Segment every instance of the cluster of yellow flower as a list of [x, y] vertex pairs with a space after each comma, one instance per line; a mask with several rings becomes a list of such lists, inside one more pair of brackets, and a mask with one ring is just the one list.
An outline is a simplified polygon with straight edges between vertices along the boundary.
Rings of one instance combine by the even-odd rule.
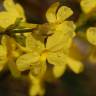
[[[24, 13], [23, 8], [18, 4], [13, 2], [13, 0], [4, 0], [4, 5], [5, 11], [1, 11], [0, 14], [0, 71], [4, 70], [6, 66], [7, 67], [9, 68], [12, 74], [12, 75], [16, 77], [21, 76], [23, 71], [29, 71], [28, 76], [29, 76], [31, 81], [32, 81], [32, 85], [30, 88], [30, 96], [34, 96], [37, 94], [41, 94], [40, 96], [44, 94], [44, 90], [41, 85], [44, 79], [45, 80], [46, 79], [46, 75], [50, 64], [51, 65], [52, 65], [50, 69], [52, 74], [51, 74], [54, 78], [58, 78], [63, 75], [63, 74], [68, 66], [73, 72], [77, 74], [81, 72], [83, 69], [84, 65], [82, 64], [82, 60], [75, 58], [76, 57], [71, 54], [75, 54], [78, 58], [78, 53], [75, 52], [76, 50], [77, 49], [72, 47], [75, 46], [74, 39], [77, 35], [76, 31], [75, 33], [76, 28], [76, 24], [72, 21], [68, 20], [68, 19], [73, 13], [73, 12], [69, 7], [65, 6], [60, 6], [59, 2], [57, 2], [51, 5], [49, 9], [47, 10], [46, 15], [47, 22], [44, 24], [31, 24], [27, 23]], [[96, 27], [89, 27], [86, 33], [86, 37], [89, 42], [94, 45], [94, 51], [92, 51], [90, 55], [90, 59], [96, 62], [95, 58], [96, 48]], [[94, 15], [95, 14], [96, 4], [96, 0], [81, 0], [80, 2], [83, 12], [86, 16], [90, 13], [94, 11]], [[32, 29], [29, 31], [27, 33], [27, 29]]]

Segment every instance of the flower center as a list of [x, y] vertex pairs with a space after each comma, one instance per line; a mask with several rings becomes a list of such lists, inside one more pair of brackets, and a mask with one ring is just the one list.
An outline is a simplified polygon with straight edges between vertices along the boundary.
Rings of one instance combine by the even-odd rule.
[[47, 56], [48, 54], [48, 50], [45, 49], [41, 54], [40, 59], [40, 61], [46, 61]]

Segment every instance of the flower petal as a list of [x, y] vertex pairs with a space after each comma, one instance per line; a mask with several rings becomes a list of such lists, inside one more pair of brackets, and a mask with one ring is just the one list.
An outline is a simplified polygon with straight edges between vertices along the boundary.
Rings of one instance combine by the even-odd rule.
[[61, 49], [63, 47], [61, 46], [65, 46], [63, 45], [64, 37], [64, 33], [62, 32], [55, 32], [52, 36], [48, 37], [46, 47], [48, 49], [51, 51], [56, 51]]
[[[6, 28], [12, 24], [14, 24], [16, 19], [16, 18], [9, 13], [5, 12], [0, 12], [0, 26], [4, 28]], [[13, 14], [13, 13], [12, 12], [12, 14]]]
[[58, 22], [62, 22], [72, 15], [73, 13], [73, 11], [71, 10], [72, 9], [66, 6], [61, 6], [63, 7], [60, 7], [57, 13], [57, 20]]
[[96, 27], [91, 27], [87, 30], [87, 34], [86, 34], [88, 41], [92, 44], [96, 46]]
[[38, 95], [43, 96], [45, 92], [44, 88], [42, 88], [41, 78], [40, 80], [40, 78], [36, 78], [33, 76], [31, 75], [33, 74], [29, 74], [30, 80], [32, 83], [30, 87], [30, 88], [29, 92], [30, 96], [34, 96]]
[[53, 69], [53, 75], [57, 78], [61, 77], [64, 73], [66, 69], [66, 65], [65, 64], [63, 65], [58, 66], [60, 65], [58, 65], [54, 66]]
[[59, 2], [55, 2], [57, 3], [52, 4], [48, 10], [47, 9], [46, 15], [47, 21], [51, 23], [55, 23], [56, 21], [56, 12], [59, 5]]
[[16, 6], [16, 10], [17, 8], [18, 14], [19, 14], [22, 19], [23, 17], [23, 21], [25, 21], [25, 13], [23, 9], [20, 4], [17, 3]]
[[82, 71], [84, 66], [83, 65], [81, 62], [69, 57], [66, 57], [66, 61], [71, 70], [77, 74], [81, 72]]
[[7, 11], [13, 11], [15, 8], [15, 4], [13, 0], [4, 0], [4, 6]]
[[53, 73], [55, 77], [60, 77], [64, 72], [66, 68], [66, 65], [65, 56], [62, 52], [50, 53], [49, 51], [49, 55], [48, 53], [47, 59], [49, 63], [54, 65], [53, 69]]
[[18, 58], [17, 59], [16, 63], [18, 70], [23, 71], [27, 70], [31, 68], [32, 64], [36, 63], [39, 59], [40, 58], [38, 54], [36, 53], [27, 53], [29, 54], [25, 54], [21, 56]]
[[43, 75], [44, 77], [44, 75], [46, 71], [46, 65], [45, 60], [43, 63], [38, 61], [39, 62], [37, 62], [33, 65], [32, 65], [30, 69], [32, 69], [30, 71], [33, 76], [39, 78], [41, 78]]
[[89, 59], [92, 64], [96, 64], [96, 48], [92, 49], [92, 52], [90, 54]]
[[64, 56], [63, 52], [49, 52], [47, 58], [47, 59], [50, 64], [57, 65], [61, 65], [65, 64], [65, 54]]
[[41, 53], [43, 51], [44, 47], [44, 43], [42, 39], [43, 38], [41, 38], [38, 36], [34, 34], [28, 34], [26, 38], [26, 48], [30, 50], [35, 51], [39, 53]]
[[91, 12], [96, 9], [96, 0], [81, 0], [81, 3], [80, 4], [83, 11], [83, 12], [87, 14]]
[[67, 21], [63, 22], [65, 23], [60, 24], [56, 27], [56, 31], [52, 36], [48, 37], [47, 41], [46, 48], [53, 52], [53, 51], [57, 51], [62, 49], [63, 48], [67, 49], [64, 47], [69, 47], [73, 38], [75, 35], [74, 29], [73, 26], [74, 24], [70, 21], [71, 22]]

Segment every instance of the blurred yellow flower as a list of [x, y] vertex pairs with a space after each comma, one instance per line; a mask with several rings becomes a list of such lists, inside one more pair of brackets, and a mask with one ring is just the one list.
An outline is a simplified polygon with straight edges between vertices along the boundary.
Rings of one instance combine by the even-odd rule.
[[89, 28], [88, 29], [86, 35], [88, 41], [92, 44], [96, 46], [96, 27], [91, 27]]
[[91, 12], [96, 11], [96, 0], [81, 0], [81, 3], [80, 4], [82, 9], [85, 14], [87, 14]]
[[23, 9], [17, 2], [16, 4], [12, 1], [14, 0], [4, 0], [4, 5], [5, 11], [1, 11], [0, 14], [0, 26], [4, 28], [6, 28], [11, 25], [14, 24], [17, 18], [22, 18], [22, 21], [25, 21], [25, 17]]

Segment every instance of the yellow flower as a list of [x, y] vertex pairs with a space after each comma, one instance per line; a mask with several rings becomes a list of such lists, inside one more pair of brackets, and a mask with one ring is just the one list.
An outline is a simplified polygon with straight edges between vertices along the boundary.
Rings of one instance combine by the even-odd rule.
[[70, 8], [66, 6], [61, 6], [58, 10], [59, 4], [59, 2], [57, 2], [52, 5], [50, 7], [47, 11], [46, 14], [47, 21], [50, 23], [60, 23], [67, 19], [69, 17], [73, 14], [73, 12]]
[[86, 35], [88, 41], [92, 44], [96, 46], [96, 27], [91, 27], [89, 28], [88, 29]]
[[22, 18], [22, 21], [25, 21], [25, 17], [23, 9], [17, 2], [16, 4], [12, 1], [14, 0], [4, 0], [4, 5], [5, 11], [1, 11], [0, 14], [0, 26], [4, 28], [6, 28], [11, 25], [14, 24], [17, 18]]
[[[55, 65], [54, 66], [53, 69], [53, 73], [55, 77], [60, 77], [64, 72], [66, 68], [66, 64], [67, 65], [76, 73], [79, 73], [81, 70], [83, 66], [81, 62], [77, 61], [76, 60], [69, 57], [68, 54], [69, 49], [71, 45], [72, 39], [74, 38], [75, 34], [74, 29], [75, 31], [75, 26], [73, 22], [71, 21], [64, 21], [64, 20], [69, 17], [72, 13], [71, 9], [64, 6], [63, 6], [59, 9], [58, 10], [57, 15], [58, 19], [57, 20], [54, 16], [55, 16], [54, 10], [55, 10], [55, 12], [58, 7], [58, 3], [55, 3], [49, 8], [46, 14], [47, 18], [50, 23], [56, 23], [55, 31], [52, 35], [47, 38], [46, 44], [44, 44], [44, 39], [42, 39], [39, 35], [32, 33], [31, 35], [27, 36], [26, 41], [26, 46], [30, 51], [30, 52], [23, 55], [18, 58], [16, 62], [17, 66], [20, 71], [24, 71], [30, 69], [32, 67], [36, 68], [32, 65], [39, 65], [37, 66], [41, 68], [42, 75], [46, 70], [43, 68], [46, 68], [46, 60], [51, 64]], [[36, 72], [39, 74], [40, 74], [40, 70]], [[63, 17], [62, 15], [64, 11], [64, 15]], [[65, 19], [63, 19], [63, 18], [65, 15]], [[59, 24], [57, 23], [58, 21], [59, 23]], [[70, 13], [65, 13], [68, 12]], [[48, 30], [51, 31], [53, 30]], [[52, 11], [52, 15], [51, 13]], [[52, 16], [50, 16], [51, 14]], [[53, 19], [54, 18], [56, 19]]]
[[[68, 19], [73, 13], [73, 11], [71, 10], [72, 9], [66, 6], [64, 6], [58, 7], [60, 6], [59, 2], [55, 2], [57, 3], [52, 4], [48, 9], [46, 13], [46, 18], [48, 22], [50, 29], [49, 27], [50, 31], [48, 32], [52, 31], [50, 32], [55, 32], [59, 30], [63, 30], [63, 27], [65, 25], [64, 21], [65, 23], [67, 18]], [[67, 24], [69, 24], [70, 28], [73, 27], [75, 27], [73, 23], [73, 21], [68, 21], [67, 19]], [[64, 25], [63, 24], [64, 22]]]
[[[75, 34], [75, 26], [73, 22], [71, 21], [67, 21], [69, 20], [65, 21], [65, 20], [70, 17], [73, 13], [73, 12], [70, 8], [66, 6], [60, 6], [62, 7], [58, 8], [59, 7], [59, 3], [57, 2], [52, 5], [51, 6], [47, 11], [46, 14], [47, 21], [48, 21], [50, 26], [54, 26], [51, 31], [54, 31], [57, 35], [57, 36], [56, 38], [53, 34], [53, 38], [55, 38], [50, 40], [46, 43], [49, 43], [48, 46], [54, 46], [56, 44], [56, 46], [55, 47], [51, 47], [55, 50], [56, 47], [56, 49], [55, 53], [52, 57], [52, 53], [50, 57], [49, 55], [49, 61], [50, 63], [54, 63], [54, 65], [57, 61], [58, 64], [55, 65], [59, 65], [60, 66], [56, 66], [53, 68], [53, 72], [56, 77], [57, 77], [61, 76], [64, 72], [66, 68], [65, 65], [66, 67], [66, 63], [75, 73], [79, 73], [82, 70], [83, 66], [81, 62], [72, 58], [68, 56], [70, 46], [71, 46], [72, 39], [74, 38]], [[56, 54], [57, 49], [60, 50], [58, 49], [62, 48], [62, 46], [64, 46], [63, 49], [64, 53], [63, 55], [61, 51], [59, 54], [58, 51]], [[59, 55], [56, 55], [58, 54], [62, 57], [61, 58], [55, 57]], [[59, 40], [61, 40], [61, 39], [65, 41], [61, 41], [58, 43]], [[63, 66], [60, 65], [64, 64], [63, 65]], [[63, 36], [64, 33], [64, 38]], [[55, 62], [52, 61], [54, 60]], [[61, 37], [60, 35], [61, 33]], [[49, 38], [51, 38], [50, 36]], [[57, 44], [55, 43], [57, 42]], [[68, 54], [65, 54], [66, 53]]]
[[40, 59], [41, 58], [40, 54], [41, 56], [41, 52], [43, 52], [44, 48], [44, 43], [41, 42], [43, 42], [41, 38], [38, 37], [38, 40], [35, 38], [33, 32], [32, 34], [28, 33], [30, 34], [27, 34], [26, 41], [26, 49], [27, 49], [30, 51], [26, 53], [27, 54], [22, 55], [18, 58], [17, 59], [16, 63], [18, 68], [20, 71], [24, 71], [30, 69], [32, 67], [33, 68], [34, 66], [34, 69], [37, 65], [37, 68], [42, 66]]
[[87, 14], [96, 10], [96, 0], [81, 0], [81, 3], [80, 4], [82, 9], [85, 14]]
[[[36, 70], [37, 73], [35, 74], [44, 74], [44, 73], [46, 70], [46, 60], [51, 64], [55, 65], [54, 66], [53, 71], [53, 75], [54, 73], [55, 77], [60, 77], [64, 72], [66, 68], [66, 64], [67, 65], [76, 73], [79, 73], [80, 72], [82, 68], [82, 64], [80, 62], [73, 59], [69, 57], [68, 58], [68, 53], [67, 51], [69, 50], [71, 43], [72, 39], [74, 36], [74, 26], [73, 29], [66, 25], [67, 20], [65, 23], [64, 21], [65, 25], [63, 29], [66, 29], [62, 31], [60, 30], [56, 32], [52, 35], [48, 37], [46, 44], [46, 45], [45, 47], [44, 42], [38, 35], [36, 38], [36, 34], [34, 37], [34, 34], [30, 35], [29, 33], [29, 35], [26, 39], [26, 47], [29, 48], [30, 52], [23, 55], [18, 58], [17, 59], [16, 64], [18, 68], [20, 71], [24, 71], [30, 69], [31, 69], [31, 67], [36, 69], [37, 68], [41, 69], [41, 73], [40, 70]], [[36, 68], [33, 66], [37, 66]]]
[[[47, 66], [47, 62], [45, 61], [48, 61], [48, 63], [53, 65], [53, 73], [56, 78], [62, 76], [62, 75], [65, 71], [67, 66], [71, 68], [70, 69], [76, 73], [80, 73], [83, 68], [83, 66], [81, 62], [70, 57], [69, 54], [69, 49], [71, 45], [73, 39], [75, 35], [75, 24], [71, 21], [65, 21], [68, 17], [72, 15], [73, 12], [72, 11], [69, 7], [63, 6], [59, 8], [59, 10], [58, 8], [59, 4], [58, 2], [54, 4], [48, 9], [48, 10], [46, 14], [46, 19], [47, 17], [48, 24], [44, 24], [49, 27], [48, 32], [53, 32], [53, 34], [52, 34], [46, 38], [46, 43], [45, 40], [40, 34], [34, 32], [30, 34], [30, 33], [26, 35], [26, 47], [29, 51], [17, 58], [16, 63], [18, 70], [21, 71], [30, 70], [31, 77], [33, 85], [31, 89], [30, 90], [30, 94], [33, 96], [34, 96], [37, 94], [41, 94], [42, 92], [40, 86], [42, 79], [46, 71]], [[58, 10], [57, 12], [57, 8]]]

